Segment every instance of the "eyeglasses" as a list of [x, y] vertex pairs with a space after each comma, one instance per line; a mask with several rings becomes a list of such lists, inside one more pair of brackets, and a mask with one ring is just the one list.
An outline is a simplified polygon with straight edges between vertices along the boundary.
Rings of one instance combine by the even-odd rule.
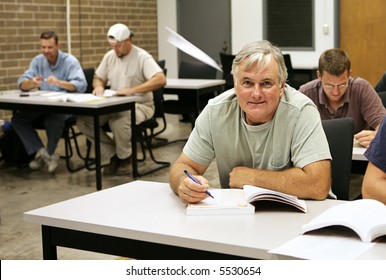
[[340, 91], [341, 91], [348, 87], [348, 83], [344, 83], [346, 84], [335, 85], [329, 84], [324, 84], [324, 87], [329, 90], [334, 90], [336, 88]]

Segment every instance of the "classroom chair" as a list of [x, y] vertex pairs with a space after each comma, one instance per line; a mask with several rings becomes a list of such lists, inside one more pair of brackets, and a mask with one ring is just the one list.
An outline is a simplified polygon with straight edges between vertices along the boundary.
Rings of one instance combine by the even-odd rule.
[[234, 87], [233, 77], [232, 73], [231, 75], [233, 61], [235, 57], [236, 56], [232, 54], [228, 54], [220, 52], [220, 61], [222, 66], [223, 74], [223, 79], [226, 81], [225, 86], [225, 91]]
[[350, 118], [337, 118], [339, 119], [322, 120], [322, 125], [327, 138], [332, 158], [331, 165], [331, 186], [332, 192], [336, 195], [338, 199], [345, 200], [349, 200], [349, 198], [352, 157], [354, 134], [354, 121]]

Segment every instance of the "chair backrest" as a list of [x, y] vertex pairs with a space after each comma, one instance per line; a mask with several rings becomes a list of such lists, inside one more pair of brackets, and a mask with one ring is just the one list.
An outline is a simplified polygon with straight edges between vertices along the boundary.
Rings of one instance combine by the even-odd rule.
[[165, 68], [166, 61], [164, 60], [159, 60], [157, 61], [156, 61], [159, 66], [163, 69]]
[[290, 54], [283, 54], [285, 64], [287, 69], [288, 77], [288, 81], [291, 86], [291, 82], [295, 81], [294, 80], [294, 72], [291, 59]]
[[216, 78], [217, 70], [214, 68], [208, 65], [201, 62], [192, 62], [182, 61], [180, 64], [178, 77], [180, 78], [201, 79], [214, 79]]
[[386, 73], [385, 71], [375, 87], [375, 90], [378, 92], [386, 91]]
[[340, 119], [323, 120], [322, 125], [328, 141], [331, 155], [332, 156], [331, 169], [331, 175], [332, 181], [331, 185], [332, 191], [337, 197], [338, 199], [345, 200], [349, 200], [349, 195], [350, 181], [354, 133], [354, 121], [350, 118], [338, 118]]
[[[164, 87], [162, 87], [153, 91], [153, 98], [155, 109], [155, 111], [153, 117], [156, 118], [165, 118], [165, 114], [163, 106], [164, 98], [163, 96], [164, 92]], [[167, 72], [167, 68], [163, 68], [163, 71], [166, 77]]]
[[88, 85], [86, 91], [86, 93], [92, 93], [93, 89], [93, 81], [95, 70], [94, 68], [84, 68], [83, 71], [85, 75], [86, 80]]
[[379, 92], [378, 93], [378, 94], [380, 97], [385, 108], [386, 108], [386, 91], [381, 91]]
[[231, 75], [233, 61], [236, 55], [223, 53], [220, 52], [220, 59], [222, 67], [223, 73], [223, 78], [226, 82], [226, 89], [229, 89], [234, 87], [233, 77], [232, 73]]

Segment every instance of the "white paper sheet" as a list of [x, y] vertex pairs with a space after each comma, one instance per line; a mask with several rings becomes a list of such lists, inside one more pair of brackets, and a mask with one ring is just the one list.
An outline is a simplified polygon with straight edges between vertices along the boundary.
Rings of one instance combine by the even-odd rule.
[[168, 42], [187, 54], [209, 65], [222, 72], [223, 72], [221, 68], [214, 59], [213, 59], [204, 52], [195, 46], [180, 35], [168, 27], [166, 25], [165, 27], [169, 34], [168, 35], [166, 40]]
[[363, 242], [356, 236], [336, 236], [328, 235], [330, 236], [322, 235], [300, 235], [277, 248], [269, 251], [271, 253], [295, 257], [297, 258], [313, 260], [351, 260], [357, 258], [371, 248], [376, 243], [367, 243]]

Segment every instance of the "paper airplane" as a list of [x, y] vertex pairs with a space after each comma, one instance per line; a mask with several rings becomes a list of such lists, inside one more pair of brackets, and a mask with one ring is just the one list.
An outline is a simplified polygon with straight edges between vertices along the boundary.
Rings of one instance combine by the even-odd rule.
[[223, 72], [221, 68], [214, 59], [213, 59], [204, 52], [195, 46], [180, 35], [171, 29], [169, 27], [165, 26], [166, 29], [169, 33], [166, 40], [168, 42], [187, 54], [220, 71]]

